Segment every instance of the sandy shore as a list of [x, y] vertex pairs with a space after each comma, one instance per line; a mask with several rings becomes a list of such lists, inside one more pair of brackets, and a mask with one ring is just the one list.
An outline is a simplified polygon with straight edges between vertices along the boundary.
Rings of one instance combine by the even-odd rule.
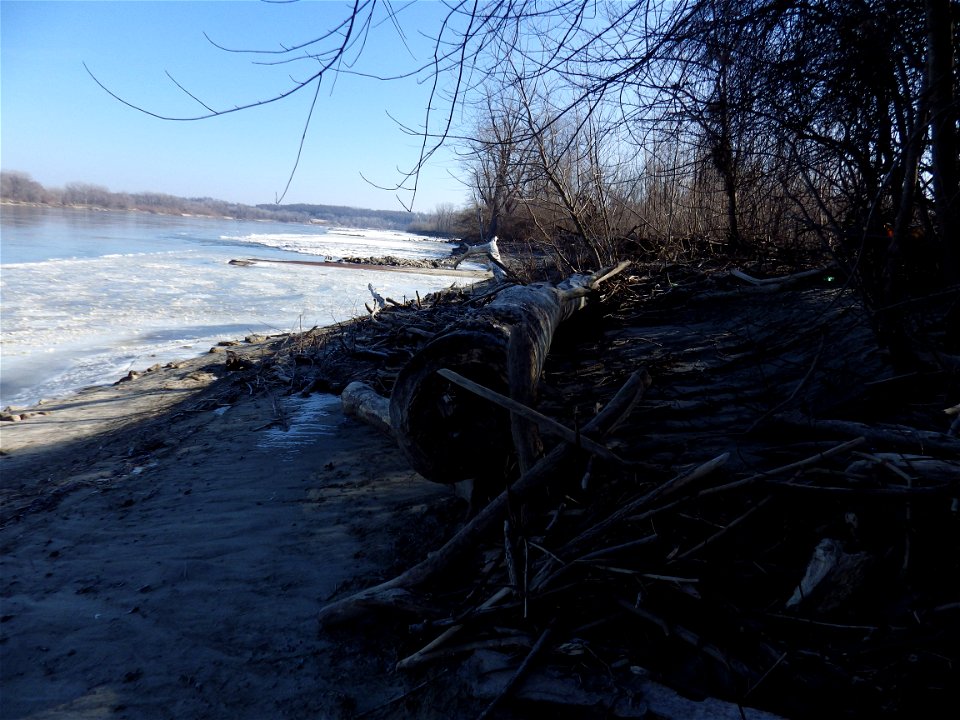
[[[317, 395], [298, 401], [241, 391], [224, 371], [223, 355], [209, 355], [33, 408], [26, 419], [0, 426], [2, 504], [0, 508], [0, 620], [0, 718], [351, 718], [403, 695], [415, 681], [393, 671], [397, 651], [381, 629], [337, 635], [319, 631], [315, 616], [323, 601], [342, 589], [370, 584], [390, 572], [412, 530], [431, 526], [428, 505], [449, 498], [448, 489], [426, 482], [410, 471], [388, 437], [343, 415], [336, 397]], [[415, 716], [432, 717], [422, 706]]]
[[[19, 422], [0, 422], [0, 713], [6, 718], [380, 718], [473, 718], [505, 689], [551, 618], [561, 630], [491, 718], [543, 717], [767, 720], [774, 715], [736, 703], [741, 688], [762, 689], [746, 699], [790, 717], [921, 709], [928, 716], [955, 677], [956, 593], [946, 579], [956, 574], [950, 478], [918, 477], [913, 486], [876, 471], [877, 493], [849, 498], [875, 476], [847, 473], [856, 448], [909, 458], [941, 447], [937, 462], [955, 466], [956, 449], [937, 433], [942, 396], [923, 395], [931, 419], [897, 410], [879, 422], [865, 388], [887, 372], [862, 318], [827, 291], [802, 288], [775, 296], [727, 291], [704, 276], [705, 298], [645, 300], [607, 321], [602, 339], [585, 326], [600, 323], [584, 314], [575, 343], [559, 336], [544, 374], [540, 406], [550, 417], [573, 418], [602, 402], [638, 367], [647, 367], [655, 381], [638, 407], [607, 441], [623, 456], [657, 464], [640, 485], [633, 470], [612, 474], [581, 497], [583, 463], [561, 472], [574, 495], [609, 509], [643, 501], [659, 477], [683, 478], [715, 458], [730, 458], [699, 484], [684, 485], [646, 532], [628, 520], [593, 547], [626, 553], [545, 596], [532, 624], [519, 617], [520, 603], [484, 618], [422, 666], [397, 671], [397, 661], [419, 651], [455, 618], [511, 582], [496, 538], [467, 563], [477, 591], [431, 582], [402, 598], [414, 612], [365, 606], [354, 624], [319, 627], [317, 612], [331, 600], [391, 579], [441, 546], [463, 520], [465, 508], [449, 488], [428, 483], [411, 471], [390, 438], [344, 415], [335, 395], [283, 395], [279, 388], [340, 390], [352, 379], [388, 379], [424, 339], [462, 317], [463, 303], [442, 301], [386, 309], [376, 320], [233, 347], [24, 411]], [[871, 566], [868, 580], [853, 572], [834, 581], [843, 614], [825, 614], [813, 605], [796, 619], [782, 611], [822, 539], [839, 538]], [[538, 527], [549, 527], [570, 498], [557, 494], [540, 505]], [[596, 515], [565, 513], [566, 534], [592, 528]], [[800, 423], [766, 416], [795, 406], [810, 414]], [[881, 626], [899, 630], [849, 639], [847, 631]], [[824, 426], [811, 408], [843, 418], [837, 430]], [[857, 653], [838, 653], [841, 641], [856, 643]], [[916, 491], [906, 513], [895, 504]], [[764, 432], [745, 431], [767, 421]]]

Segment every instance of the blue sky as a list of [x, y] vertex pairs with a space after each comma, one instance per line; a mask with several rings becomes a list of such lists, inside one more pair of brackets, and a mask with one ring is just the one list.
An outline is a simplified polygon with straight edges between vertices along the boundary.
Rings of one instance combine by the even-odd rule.
[[[194, 115], [205, 110], [167, 78], [166, 71], [195, 96], [215, 109], [223, 109], [273, 96], [315, 71], [315, 61], [269, 66], [254, 64], [265, 57], [225, 52], [213, 46], [203, 34], [228, 47], [247, 49], [275, 49], [319, 36], [347, 14], [348, 3], [307, 0], [297, 3], [265, 3], [254, 0], [67, 2], [0, 0], [0, 167], [27, 172], [44, 185], [57, 187], [76, 181], [103, 185], [114, 191], [157, 191], [185, 197], [211, 197], [250, 204], [273, 202], [283, 191], [294, 162], [313, 93], [310, 88], [276, 104], [196, 122], [167, 122], [126, 107], [99, 88], [84, 69], [84, 62], [109, 89], [133, 103], [164, 115]], [[409, 193], [374, 188], [360, 176], [390, 187], [403, 180], [398, 169], [411, 168], [418, 155], [420, 140], [400, 130], [396, 120], [415, 127], [422, 125], [429, 85], [411, 80], [388, 82], [348, 75], [324, 81], [296, 175], [284, 201], [401, 209], [397, 196], [409, 202]], [[389, 20], [373, 28], [355, 69], [385, 76], [418, 65], [431, 56], [433, 47], [420, 33], [436, 31], [445, 9], [436, 2], [395, 2], [407, 42], [403, 43]], [[469, 193], [457, 179], [461, 172], [452, 152], [444, 152], [422, 172], [414, 210], [431, 211], [439, 203], [465, 204]]]

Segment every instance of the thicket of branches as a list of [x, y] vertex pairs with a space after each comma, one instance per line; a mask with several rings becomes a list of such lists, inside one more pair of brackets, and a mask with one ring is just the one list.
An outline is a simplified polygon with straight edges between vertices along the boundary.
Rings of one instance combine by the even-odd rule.
[[460, 38], [478, 76], [477, 99], [462, 98], [474, 112], [475, 129], [466, 140], [465, 160], [486, 234], [531, 241], [573, 271], [638, 254], [657, 257], [718, 252], [781, 259], [812, 250], [829, 252], [861, 290], [882, 340], [903, 365], [918, 360], [916, 326], [898, 309], [936, 293], [953, 294], [946, 308], [948, 345], [958, 350], [957, 284], [960, 279], [958, 204], [957, 3], [946, 0], [861, 0], [857, 2], [772, 0], [704, 0], [669, 4], [652, 1], [629, 4], [557, 3], [544, 10], [539, 3], [494, 3], [469, 13], [469, 23], [480, 28]]

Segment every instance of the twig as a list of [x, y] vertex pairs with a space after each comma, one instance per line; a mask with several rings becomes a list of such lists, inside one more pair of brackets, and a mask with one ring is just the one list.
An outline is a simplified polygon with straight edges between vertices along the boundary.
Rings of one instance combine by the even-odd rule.
[[[556, 555], [536, 545], [533, 546], [543, 551], [547, 556], [547, 561], [540, 569], [531, 586], [534, 590], [542, 592], [548, 586], [554, 583], [578, 565], [582, 565], [618, 551], [635, 547], [639, 547], [654, 542], [659, 538], [655, 533], [635, 540], [613, 546], [603, 548], [576, 558], [569, 563], [565, 563]], [[616, 572], [635, 572], [633, 571], [624, 571], [607, 567], [606, 569]], [[553, 568], [557, 565], [561, 566], [554, 570]]]
[[512, 528], [509, 519], [504, 521], [503, 529], [504, 549], [504, 563], [507, 569], [509, 586], [516, 593], [520, 593], [519, 570], [514, 553], [514, 541]]
[[791, 403], [799, 392], [806, 384], [813, 374], [819, 362], [826, 338], [826, 334], [821, 334], [820, 343], [818, 348], [808, 370], [788, 397], [773, 408], [764, 413], [752, 423], [745, 433], [751, 434], [765, 419], [778, 412]]
[[932, 451], [954, 457], [960, 456], [960, 445], [955, 438], [943, 433], [928, 431], [901, 425], [868, 424], [841, 420], [817, 420], [797, 412], [790, 412], [778, 416], [777, 420], [790, 426], [843, 436], [857, 436], [864, 438], [872, 444], [885, 445], [892, 449], [901, 449], [908, 452], [928, 453]]
[[659, 537], [655, 533], [644, 537], [613, 546], [605, 547], [582, 556], [575, 559], [574, 562], [581, 563], [587, 562], [619, 551], [649, 544], [656, 541]]
[[497, 637], [473, 641], [438, 650], [430, 651], [423, 650], [405, 659], [402, 666], [399, 662], [396, 669], [408, 669], [420, 665], [478, 650], [487, 649], [495, 649], [513, 647], [530, 647], [530, 637], [526, 635], [510, 635], [512, 636]]
[[[397, 662], [396, 669], [408, 669], [417, 665], [436, 655], [434, 651], [458, 633], [463, 627], [462, 622], [449, 627], [439, 636], [418, 651]], [[486, 610], [497, 604], [512, 592], [510, 588], [501, 588], [477, 608], [478, 611]]]
[[670, 562], [675, 562], [687, 559], [704, 548], [718, 541], [728, 533], [745, 521], [752, 515], [768, 503], [772, 498], [766, 497], [747, 511], [720, 530], [714, 534], [685, 552], [671, 559]]
[[555, 435], [577, 447], [580, 447], [602, 458], [621, 465], [627, 463], [606, 447], [546, 416], [510, 398], [468, 379], [449, 369], [443, 368], [437, 370], [437, 374], [469, 391], [535, 423], [544, 431]]
[[739, 675], [744, 679], [748, 679], [755, 674], [743, 663], [729, 656], [717, 646], [707, 642], [700, 636], [685, 627], [676, 624], [672, 624], [659, 616], [645, 609], [619, 598], [617, 603], [632, 614], [658, 627], [666, 636], [675, 638], [687, 644], [699, 652], [711, 658]]
[[618, 509], [606, 518], [580, 534], [565, 545], [563, 549], [563, 554], [568, 556], [575, 553], [590, 541], [605, 532], [614, 525], [627, 517], [632, 515], [642, 508], [673, 493], [692, 482], [709, 474], [724, 464], [729, 458], [729, 452], [723, 454], [706, 462], [689, 472], [679, 475], [664, 483], [645, 495], [630, 502]]
[[646, 579], [656, 580], [681, 584], [695, 584], [700, 582], [700, 578], [689, 578], [650, 573], [642, 573], [641, 576]]
[[[465, 551], [475, 546], [477, 538], [492, 527], [508, 507], [508, 497], [516, 501], [522, 501], [554, 477], [555, 468], [569, 456], [569, 446], [563, 445], [553, 450], [516, 481], [509, 490], [502, 493], [485, 507], [451, 539], [438, 550], [428, 556], [425, 560], [392, 579], [329, 604], [320, 610], [317, 618], [321, 623], [349, 617], [359, 606], [372, 602], [392, 590], [416, 586], [435, 576]], [[640, 399], [652, 380], [645, 370], [635, 371], [606, 407], [584, 427], [584, 432], [603, 433], [629, 413]]]
[[443, 675], [449, 671], [449, 668], [444, 668], [435, 676], [425, 680], [409, 690], [374, 707], [353, 716], [356, 719], [366, 717], [387, 708], [397, 704], [405, 700], [415, 693], [437, 680]]
[[705, 489], [699, 492], [700, 497], [721, 493], [751, 485], [771, 478], [778, 475], [790, 472], [814, 464], [834, 455], [847, 451], [865, 442], [865, 438], [861, 436], [852, 440], [845, 442], [799, 461], [782, 466], [723, 485]]
[[772, 487], [807, 492], [813, 494], [836, 495], [836, 496], [890, 498], [900, 501], [904, 499], [928, 497], [941, 497], [955, 493], [960, 489], [960, 483], [956, 482], [926, 487], [848, 487], [811, 485], [787, 481], [774, 483]]
[[499, 705], [527, 674], [535, 658], [543, 649], [550, 640], [552, 635], [552, 628], [548, 627], [540, 636], [523, 661], [508, 681], [501, 692], [497, 695], [477, 718], [477, 720], [485, 720], [495, 709]]
[[[833, 629], [844, 630], [872, 633], [879, 630], [879, 626], [865, 625], [841, 624], [821, 621], [796, 615], [790, 615], [779, 613], [767, 613], [767, 617], [794, 623], [798, 623]], [[889, 630], [896, 629], [891, 627]]]
[[744, 700], [763, 682], [781, 663], [787, 656], [787, 652], [783, 652], [765, 673], [755, 682], [751, 685], [742, 698]]

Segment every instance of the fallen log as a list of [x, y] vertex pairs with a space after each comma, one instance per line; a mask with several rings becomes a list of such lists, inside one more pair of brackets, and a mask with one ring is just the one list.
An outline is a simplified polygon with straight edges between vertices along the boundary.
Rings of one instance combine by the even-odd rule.
[[388, 434], [392, 435], [389, 413], [389, 401], [367, 384], [357, 381], [348, 384], [341, 393], [341, 403], [345, 414], [352, 416], [369, 424]]
[[762, 279], [753, 277], [742, 271], [736, 268], [730, 270], [729, 274], [733, 277], [737, 278], [756, 287], [765, 287], [779, 290], [792, 287], [807, 279], [820, 277], [825, 275], [831, 270], [830, 266], [823, 268], [816, 268], [796, 273], [789, 275]]
[[[409, 589], [421, 585], [449, 567], [452, 562], [461, 558], [466, 551], [475, 547], [480, 537], [502, 518], [507, 508], [509, 498], [521, 503], [547, 484], [556, 474], [558, 468], [573, 456], [576, 449], [564, 442], [556, 447], [476, 515], [442, 547], [402, 574], [380, 584], [334, 601], [322, 608], [317, 617], [321, 624], [339, 622], [351, 617], [359, 610], [370, 605], [388, 605], [407, 599]], [[640, 400], [652, 380], [646, 370], [642, 369], [634, 372], [607, 405], [583, 427], [583, 433], [598, 440], [618, 426]]]
[[515, 448], [520, 472], [530, 469], [543, 452], [534, 422], [494, 405], [438, 374], [443, 367], [527, 406], [533, 405], [539, 378], [557, 326], [586, 304], [586, 296], [598, 288], [601, 283], [628, 267], [627, 262], [591, 275], [576, 275], [558, 284], [544, 283], [507, 287], [485, 306], [470, 313], [462, 322], [433, 339], [407, 363], [398, 376], [390, 400], [390, 423], [401, 449], [413, 468], [428, 480], [450, 484], [472, 479], [478, 487], [501, 487], [513, 458], [510, 448]]

